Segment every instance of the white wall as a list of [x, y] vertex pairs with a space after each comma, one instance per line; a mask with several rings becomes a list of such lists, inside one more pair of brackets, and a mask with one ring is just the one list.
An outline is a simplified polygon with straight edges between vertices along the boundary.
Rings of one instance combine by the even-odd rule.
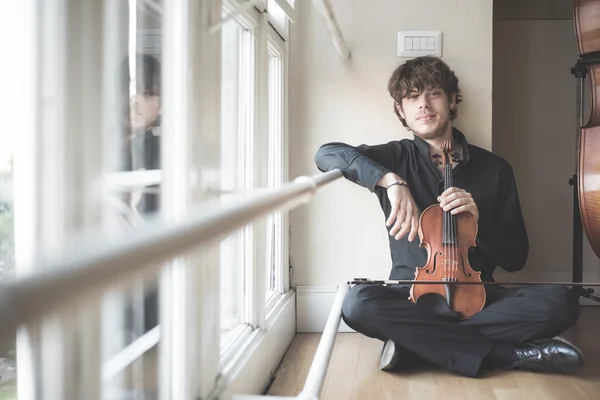
[[[404, 61], [396, 56], [396, 35], [398, 30], [443, 30], [443, 58], [457, 73], [464, 96], [455, 125], [464, 132], [472, 143], [490, 149], [492, 141], [492, 0], [381, 0], [369, 3], [355, 0], [333, 0], [332, 3], [342, 31], [352, 51], [352, 59], [345, 63], [338, 58], [323, 22], [310, 1], [296, 2], [297, 20], [292, 28], [290, 70], [290, 177], [319, 173], [312, 159], [320, 144], [332, 141], [341, 141], [356, 145], [363, 143], [375, 144], [412, 136], [402, 126], [392, 110], [392, 101], [386, 89], [387, 81], [393, 70]], [[294, 285], [334, 285], [357, 276], [387, 277], [391, 267], [387, 235], [376, 196], [367, 190], [342, 179], [323, 189], [311, 203], [291, 212], [291, 251]]]

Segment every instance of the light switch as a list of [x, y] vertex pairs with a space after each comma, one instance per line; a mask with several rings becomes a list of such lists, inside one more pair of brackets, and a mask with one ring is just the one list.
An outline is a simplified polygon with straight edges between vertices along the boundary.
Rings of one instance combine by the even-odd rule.
[[397, 44], [397, 48], [398, 56], [401, 57], [411, 58], [426, 55], [434, 55], [440, 57], [442, 56], [442, 31], [398, 31]]

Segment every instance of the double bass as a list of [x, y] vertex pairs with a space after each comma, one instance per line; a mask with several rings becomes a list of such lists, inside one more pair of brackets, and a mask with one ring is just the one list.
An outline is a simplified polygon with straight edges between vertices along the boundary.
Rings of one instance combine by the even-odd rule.
[[587, 122], [583, 123], [583, 104], [580, 105], [580, 128], [578, 140], [577, 177], [579, 209], [585, 233], [596, 256], [600, 258], [600, 0], [575, 0], [574, 15], [575, 30], [580, 61], [585, 67], [590, 78], [591, 101], [590, 112]]

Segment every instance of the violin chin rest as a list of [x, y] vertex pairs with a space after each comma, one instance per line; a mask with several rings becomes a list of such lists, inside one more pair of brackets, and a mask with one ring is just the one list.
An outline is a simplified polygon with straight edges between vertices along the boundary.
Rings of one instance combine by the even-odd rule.
[[419, 296], [416, 302], [417, 306], [425, 307], [436, 314], [442, 317], [450, 320], [456, 322], [464, 317], [461, 313], [451, 309], [448, 305], [446, 300], [443, 296], [438, 293], [431, 292], [433, 293], [427, 293]]

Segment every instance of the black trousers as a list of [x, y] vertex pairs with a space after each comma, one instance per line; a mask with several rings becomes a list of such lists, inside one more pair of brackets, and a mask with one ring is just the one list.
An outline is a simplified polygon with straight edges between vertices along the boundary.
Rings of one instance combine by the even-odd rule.
[[481, 372], [483, 360], [498, 343], [515, 344], [552, 337], [564, 332], [576, 322], [579, 316], [578, 296], [567, 286], [546, 285], [519, 287], [486, 286], [487, 300], [483, 310], [468, 319], [455, 322], [437, 315], [434, 311], [409, 301], [409, 287], [386, 286], [375, 284], [360, 284], [351, 288], [345, 297], [342, 308], [342, 318], [349, 327], [367, 336], [385, 341], [391, 339], [396, 345], [417, 358], [464, 376], [477, 377]]

